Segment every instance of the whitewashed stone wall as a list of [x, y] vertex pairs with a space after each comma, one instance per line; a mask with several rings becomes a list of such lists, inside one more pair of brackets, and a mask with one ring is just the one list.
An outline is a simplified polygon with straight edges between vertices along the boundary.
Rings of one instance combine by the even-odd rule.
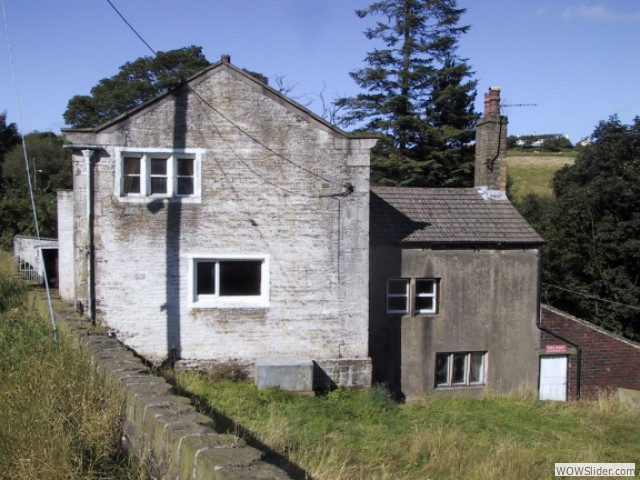
[[[76, 144], [99, 144], [104, 150], [94, 156], [96, 317], [114, 331], [119, 339], [152, 361], [161, 362], [174, 348], [182, 359], [253, 362], [257, 357], [304, 356], [317, 360], [361, 359], [364, 370], [370, 369], [368, 350], [369, 151], [375, 140], [349, 138], [231, 66], [220, 64], [191, 83], [192, 92], [167, 96], [97, 132], [66, 131], [68, 140]], [[201, 202], [124, 202], [116, 196], [116, 152], [118, 148], [202, 149]], [[269, 255], [270, 306], [266, 308], [205, 309], [189, 307], [189, 255]], [[86, 303], [86, 162], [79, 150], [74, 152], [75, 225], [76, 293]]]

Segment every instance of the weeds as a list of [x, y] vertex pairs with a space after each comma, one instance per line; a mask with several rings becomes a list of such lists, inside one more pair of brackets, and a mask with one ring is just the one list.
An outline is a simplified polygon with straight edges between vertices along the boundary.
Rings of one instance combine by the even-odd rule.
[[272, 389], [258, 391], [247, 382], [214, 381], [201, 374], [183, 372], [176, 375], [175, 381], [186, 391], [199, 398], [204, 408], [212, 409], [241, 426], [243, 431], [302, 468], [311, 478], [336, 480], [373, 479], [472, 479], [507, 478], [546, 479], [552, 477], [554, 462], [640, 462], [640, 414], [620, 404], [616, 399], [604, 396], [596, 401], [559, 403], [538, 401], [533, 395], [521, 392], [506, 396], [488, 394], [483, 398], [445, 398], [427, 397], [411, 405], [401, 405], [393, 402], [385, 389], [377, 387], [364, 391], [337, 389], [323, 396], [307, 397]]
[[53, 342], [49, 324], [30, 308], [26, 299], [29, 288], [9, 272], [4, 257], [0, 262], [0, 376], [0, 466], [0, 479], [131, 479], [144, 478], [136, 463], [120, 448], [122, 397], [98, 378], [90, 367], [89, 359], [69, 346], [62, 336], [57, 344]]

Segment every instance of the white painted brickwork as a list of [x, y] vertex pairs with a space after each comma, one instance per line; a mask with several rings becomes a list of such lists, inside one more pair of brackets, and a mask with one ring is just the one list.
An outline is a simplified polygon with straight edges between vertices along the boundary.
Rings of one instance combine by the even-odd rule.
[[[191, 85], [202, 98], [190, 93], [186, 102], [171, 94], [97, 133], [66, 132], [70, 142], [97, 144], [105, 147], [94, 167], [96, 315], [128, 345], [152, 361], [163, 361], [174, 347], [184, 360], [253, 361], [259, 357], [306, 356], [315, 360], [358, 359], [368, 361], [369, 150], [376, 141], [369, 139], [350, 139], [232, 68], [221, 65], [198, 78]], [[153, 202], [122, 202], [115, 194], [116, 148], [174, 148], [203, 149], [201, 169], [201, 203]], [[269, 255], [269, 306], [265, 308], [225, 309], [189, 309], [189, 267], [190, 255], [249, 255]], [[77, 150], [74, 154], [76, 272], [76, 295], [86, 302], [86, 169], [84, 157]], [[345, 191], [347, 183], [355, 187], [351, 195], [331, 196]]]

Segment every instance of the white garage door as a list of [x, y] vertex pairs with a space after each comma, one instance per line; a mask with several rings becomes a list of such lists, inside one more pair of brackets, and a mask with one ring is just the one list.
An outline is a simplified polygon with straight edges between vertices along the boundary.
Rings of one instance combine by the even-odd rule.
[[540, 400], [550, 400], [567, 401], [567, 372], [568, 356], [542, 356], [540, 359], [540, 379], [539, 396]]

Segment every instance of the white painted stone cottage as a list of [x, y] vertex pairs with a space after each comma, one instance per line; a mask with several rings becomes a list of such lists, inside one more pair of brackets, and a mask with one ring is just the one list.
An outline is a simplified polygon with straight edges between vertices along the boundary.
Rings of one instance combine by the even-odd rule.
[[237, 362], [250, 366], [262, 359], [307, 357], [312, 360], [319, 375], [337, 384], [355, 386], [371, 384], [371, 365], [368, 349], [369, 210], [369, 160], [375, 139], [347, 135], [233, 65], [226, 57], [175, 89], [96, 128], [64, 130], [73, 157], [74, 189], [59, 194], [60, 292], [64, 299], [75, 301], [95, 322], [104, 325], [133, 350], [156, 364], [171, 358], [184, 362]]

